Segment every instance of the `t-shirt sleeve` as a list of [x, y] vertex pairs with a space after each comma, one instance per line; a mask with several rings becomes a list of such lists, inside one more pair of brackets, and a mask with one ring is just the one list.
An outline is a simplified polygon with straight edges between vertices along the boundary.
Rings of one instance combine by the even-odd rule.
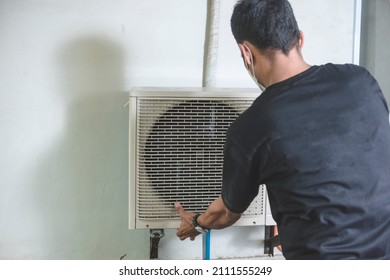
[[223, 177], [222, 186], [222, 192], [221, 194], [225, 207], [231, 211], [237, 213], [243, 213], [248, 208], [250, 204], [257, 195], [259, 190], [259, 185], [257, 181], [251, 155], [245, 155], [245, 152], [231, 139], [227, 138], [224, 149]]

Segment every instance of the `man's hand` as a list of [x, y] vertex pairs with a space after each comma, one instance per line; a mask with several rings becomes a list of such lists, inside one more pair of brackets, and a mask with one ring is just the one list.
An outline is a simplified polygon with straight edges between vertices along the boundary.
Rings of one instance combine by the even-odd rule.
[[[210, 229], [222, 229], [232, 225], [241, 217], [241, 213], [235, 213], [231, 211], [225, 207], [221, 195], [210, 204], [204, 213], [198, 217], [198, 224], [208, 226], [206, 227]], [[196, 236], [200, 234], [194, 227], [192, 223], [192, 220], [196, 213], [185, 211], [179, 202], [175, 202], [175, 207], [180, 216], [181, 222], [180, 226], [177, 230], [177, 236], [182, 240], [189, 238], [192, 240], [194, 240]]]
[[178, 213], [179, 213], [181, 221], [180, 227], [177, 230], [177, 236], [181, 239], [179, 240], [184, 240], [189, 237], [191, 241], [195, 240], [195, 237], [200, 234], [198, 231], [196, 231], [192, 223], [192, 220], [195, 215], [195, 213], [185, 211], [182, 206], [179, 202], [175, 202], [175, 208]]

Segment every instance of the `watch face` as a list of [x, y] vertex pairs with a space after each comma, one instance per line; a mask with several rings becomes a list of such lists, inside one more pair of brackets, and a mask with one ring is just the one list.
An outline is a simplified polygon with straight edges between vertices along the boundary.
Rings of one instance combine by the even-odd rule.
[[208, 231], [203, 228], [199, 226], [196, 226], [195, 229], [197, 231], [200, 233], [205, 233]]
[[195, 227], [195, 230], [198, 232], [202, 233], [206, 232], [204, 229], [199, 226]]

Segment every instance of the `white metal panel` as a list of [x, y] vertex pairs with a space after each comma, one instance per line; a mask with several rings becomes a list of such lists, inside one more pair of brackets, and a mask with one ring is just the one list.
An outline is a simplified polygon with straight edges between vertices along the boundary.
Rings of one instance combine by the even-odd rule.
[[[255, 98], [259, 95], [259, 91], [239, 89], [193, 89], [144, 88], [132, 90], [130, 94], [130, 143], [130, 173], [129, 228], [174, 228], [179, 226], [178, 216], [173, 206], [176, 201], [180, 201], [187, 210], [200, 213], [205, 211], [210, 202], [219, 195], [222, 184], [223, 148], [227, 129], [236, 118], [251, 105]], [[264, 191], [261, 186], [258, 196], [253, 202], [236, 225], [259, 225], [265, 223], [264, 204], [265, 200]]]

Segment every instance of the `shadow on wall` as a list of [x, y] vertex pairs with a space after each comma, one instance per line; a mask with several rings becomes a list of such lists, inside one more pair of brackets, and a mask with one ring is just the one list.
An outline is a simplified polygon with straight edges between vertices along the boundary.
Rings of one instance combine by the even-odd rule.
[[[127, 258], [144, 259], [148, 257], [148, 234], [141, 232], [130, 232], [127, 227], [128, 198], [128, 110], [123, 107], [129, 98], [124, 89], [124, 51], [115, 43], [103, 38], [95, 37], [87, 37], [70, 42], [58, 53], [58, 76], [59, 93], [66, 107], [65, 126], [62, 136], [51, 148], [44, 158], [39, 162], [35, 176], [35, 187], [36, 201], [44, 233], [41, 251], [37, 254], [37, 258], [50, 259], [119, 259], [121, 255], [128, 254]], [[141, 251], [143, 255], [137, 255]]]

